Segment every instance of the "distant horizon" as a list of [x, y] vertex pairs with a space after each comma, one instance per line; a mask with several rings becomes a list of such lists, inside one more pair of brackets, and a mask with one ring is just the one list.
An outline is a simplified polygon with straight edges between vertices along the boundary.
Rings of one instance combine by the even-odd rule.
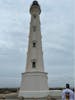
[[[21, 87], [19, 87], [0, 87], [0, 89], [17, 89]], [[55, 88], [56, 90], [56, 88], [61, 89], [59, 88], [64, 89], [66, 87], [48, 87], [50, 90], [50, 88], [53, 89]], [[72, 90], [74, 88], [75, 90], [75, 87], [70, 87]]]
[[[18, 80], [9, 82], [8, 81], [7, 79], [7, 83], [10, 83], [8, 84], [10, 85], [6, 84], [6, 86], [4, 82], [1, 82], [4, 84], [0, 84], [0, 88], [15, 88], [13, 87], [18, 88], [19, 88], [21, 83], [21, 79]], [[63, 86], [63, 83], [61, 86], [57, 81], [57, 85], [55, 82], [55, 86], [53, 83], [48, 83], [48, 87], [51, 88], [61, 88], [59, 87], [64, 88], [65, 88], [66, 83], [65, 82]], [[73, 85], [69, 83], [71, 88], [74, 88], [74, 85]], [[14, 81], [14, 85], [13, 83]]]

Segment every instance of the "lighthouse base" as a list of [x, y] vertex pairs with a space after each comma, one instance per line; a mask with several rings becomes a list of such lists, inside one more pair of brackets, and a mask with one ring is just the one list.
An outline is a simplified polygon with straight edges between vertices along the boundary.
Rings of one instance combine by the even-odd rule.
[[47, 73], [43, 72], [25, 72], [27, 73], [23, 73], [22, 76], [21, 88], [20, 89], [18, 97], [19, 95], [19, 97], [30, 98], [34, 98], [45, 97], [49, 95], [48, 85], [47, 81], [48, 83]]

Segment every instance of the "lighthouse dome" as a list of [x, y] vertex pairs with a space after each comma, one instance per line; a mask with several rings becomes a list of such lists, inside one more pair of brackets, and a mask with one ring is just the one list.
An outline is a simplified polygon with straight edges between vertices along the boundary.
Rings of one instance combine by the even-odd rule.
[[41, 13], [41, 9], [39, 4], [38, 1], [34, 0], [30, 8], [30, 13], [33, 13], [34, 11], [39, 13], [40, 14]]

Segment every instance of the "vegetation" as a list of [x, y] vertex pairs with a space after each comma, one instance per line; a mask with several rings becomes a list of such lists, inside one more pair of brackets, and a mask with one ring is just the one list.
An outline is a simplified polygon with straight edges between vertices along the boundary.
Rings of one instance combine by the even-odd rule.
[[16, 92], [20, 89], [18, 88], [0, 88], [0, 94], [5, 94], [9, 93]]

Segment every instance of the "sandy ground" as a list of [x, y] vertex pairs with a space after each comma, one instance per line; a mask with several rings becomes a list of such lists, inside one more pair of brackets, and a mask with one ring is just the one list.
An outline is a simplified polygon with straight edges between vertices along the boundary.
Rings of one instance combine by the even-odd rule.
[[[2, 94], [0, 94], [0, 100], [19, 100], [18, 97], [18, 93], [16, 92], [14, 93]], [[61, 91], [51, 91], [50, 94], [51, 94], [53, 99], [50, 100], [61, 100]], [[57, 99], [58, 98], [60, 99]]]
[[8, 94], [0, 94], [0, 100], [3, 99], [7, 98], [9, 99], [13, 98], [11, 99], [17, 99], [18, 97], [17, 93], [10, 93]]

